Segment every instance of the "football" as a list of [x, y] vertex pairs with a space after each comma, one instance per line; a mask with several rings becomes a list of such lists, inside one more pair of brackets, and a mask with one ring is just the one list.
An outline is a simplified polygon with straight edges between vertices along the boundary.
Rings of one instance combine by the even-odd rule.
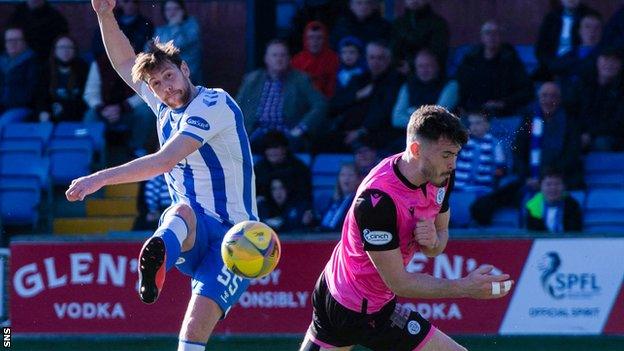
[[256, 221], [245, 221], [235, 225], [227, 231], [224, 237], [221, 248], [222, 258], [227, 268], [237, 275], [244, 278], [259, 278], [265, 276], [274, 270], [279, 261], [281, 252], [281, 245], [278, 237], [274, 230], [264, 223]]

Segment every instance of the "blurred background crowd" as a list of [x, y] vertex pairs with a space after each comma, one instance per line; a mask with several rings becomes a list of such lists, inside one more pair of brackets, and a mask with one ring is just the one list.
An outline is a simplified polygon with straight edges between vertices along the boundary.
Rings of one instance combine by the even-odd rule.
[[[471, 133], [470, 141], [459, 154], [451, 203], [453, 227], [554, 232], [609, 231], [624, 233], [624, 221], [618, 213], [624, 208], [624, 4], [610, 13], [598, 12], [588, 0], [551, 0], [532, 45], [509, 43], [509, 24], [492, 18], [471, 29], [480, 40], [452, 46], [450, 25], [431, 0], [400, 0], [398, 13], [389, 17], [385, 0], [299, 0], [280, 7], [271, 1], [274, 25], [283, 24], [273, 38], [262, 38], [263, 33], [253, 33], [258, 66], [248, 71], [235, 91], [230, 91], [242, 109], [253, 150], [260, 218], [280, 232], [339, 231], [360, 181], [381, 158], [405, 149], [405, 129], [411, 114], [423, 104], [439, 104], [457, 113]], [[158, 147], [153, 114], [141, 99], [117, 76], [107, 59], [99, 34], [70, 31], [66, 14], [45, 0], [29, 0], [11, 4], [12, 13], [1, 23], [3, 48], [0, 60], [0, 188], [4, 245], [10, 234], [25, 232], [94, 232], [110, 230], [145, 230], [155, 227], [162, 210], [171, 203], [163, 176], [137, 186], [104, 191], [84, 205], [69, 205], [61, 195], [72, 178], [152, 152]], [[173, 40], [191, 69], [194, 84], [204, 85], [213, 72], [202, 69], [220, 47], [204, 47], [201, 37], [215, 35], [201, 26], [210, 19], [194, 17], [183, 0], [151, 1], [117, 0], [116, 17], [137, 52], [155, 35], [162, 41]], [[158, 7], [162, 18], [151, 18], [141, 12], [147, 6]], [[90, 47], [78, 46], [87, 35]]]

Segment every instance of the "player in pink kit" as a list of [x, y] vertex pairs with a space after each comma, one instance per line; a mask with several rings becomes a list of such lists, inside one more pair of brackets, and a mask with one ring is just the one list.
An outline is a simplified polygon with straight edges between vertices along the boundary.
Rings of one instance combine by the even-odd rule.
[[460, 351], [465, 349], [433, 326], [415, 311], [406, 311], [396, 307], [396, 296], [415, 298], [456, 298], [467, 297], [481, 299], [498, 298], [507, 295], [513, 283], [507, 274], [491, 275], [492, 266], [481, 266], [465, 277], [457, 280], [439, 279], [423, 273], [408, 273], [404, 268], [418, 249], [430, 258], [442, 253], [448, 241], [448, 227], [450, 215], [448, 200], [452, 189], [455, 165], [458, 152], [468, 139], [467, 133], [456, 116], [439, 106], [423, 106], [413, 113], [407, 128], [407, 148], [403, 153], [391, 156], [381, 161], [362, 182], [344, 223], [341, 239], [317, 282], [313, 296], [313, 320], [299, 351], [334, 350], [348, 350], [359, 344], [374, 350]]

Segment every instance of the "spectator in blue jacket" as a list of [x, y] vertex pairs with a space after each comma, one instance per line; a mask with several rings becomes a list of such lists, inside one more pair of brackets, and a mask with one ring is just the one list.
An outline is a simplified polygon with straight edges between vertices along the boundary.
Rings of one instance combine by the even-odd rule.
[[28, 46], [25, 40], [24, 31], [19, 28], [9, 28], [4, 31], [5, 53], [0, 56], [0, 127], [9, 123], [18, 122], [25, 120], [32, 114], [37, 90], [39, 87], [39, 67], [37, 62], [36, 55]]

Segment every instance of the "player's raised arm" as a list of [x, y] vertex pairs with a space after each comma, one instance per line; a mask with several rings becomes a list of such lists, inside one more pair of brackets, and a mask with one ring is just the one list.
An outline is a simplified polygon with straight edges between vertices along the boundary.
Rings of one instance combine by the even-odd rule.
[[200, 147], [201, 143], [194, 138], [183, 134], [177, 134], [164, 145], [164, 147], [157, 152], [134, 160], [122, 165], [97, 172], [91, 175], [79, 178], [74, 180], [66, 192], [66, 196], [69, 201], [83, 200], [84, 197], [95, 192], [104, 186], [109, 185], [142, 181], [153, 178], [157, 175], [170, 171], [175, 165]]
[[116, 4], [116, 0], [91, 0], [94, 11], [96, 12], [104, 46], [110, 61], [114, 69], [129, 86], [139, 93], [139, 83], [133, 83], [131, 75], [131, 71], [135, 61], [136, 55], [128, 39], [120, 29], [113, 12]]

